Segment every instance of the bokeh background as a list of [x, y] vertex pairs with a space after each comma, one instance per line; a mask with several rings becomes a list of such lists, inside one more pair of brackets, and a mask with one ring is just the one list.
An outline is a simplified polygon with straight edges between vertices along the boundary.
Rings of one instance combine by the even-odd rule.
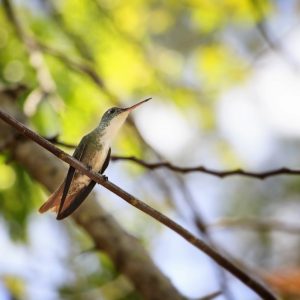
[[[2, 89], [25, 85], [28, 91], [17, 99], [18, 106], [27, 119], [27, 124], [41, 135], [48, 137], [58, 136], [59, 141], [76, 145], [84, 134], [96, 126], [105, 110], [112, 106], [128, 106], [151, 95], [152, 100], [134, 112], [114, 143], [111, 153], [122, 156], [134, 156], [148, 162], [167, 161], [179, 166], [204, 166], [216, 170], [233, 170], [238, 168], [257, 172], [284, 167], [300, 169], [300, 29], [299, 25], [300, 2], [296, 0], [186, 0], [179, 1], [131, 0], [1, 0], [0, 5], [0, 77]], [[238, 176], [220, 178], [198, 172], [184, 174], [164, 169], [150, 170], [129, 161], [118, 160], [111, 163], [106, 173], [110, 180], [172, 218], [217, 248], [254, 276], [263, 280], [285, 299], [300, 299], [300, 221], [300, 176], [277, 176], [263, 180]], [[33, 180], [26, 170], [16, 162], [0, 141], [0, 299], [6, 299], [142, 299], [105, 254], [90, 250], [91, 241], [71, 220], [56, 222], [54, 214], [39, 215], [37, 209], [49, 194], [45, 187]], [[97, 185], [98, 199], [108, 212], [146, 247], [154, 261], [185, 297], [198, 298], [218, 290], [224, 282], [230, 292], [217, 299], [258, 299], [255, 294], [230, 275], [224, 275], [210, 259], [163, 226], [129, 206], [115, 195]]]

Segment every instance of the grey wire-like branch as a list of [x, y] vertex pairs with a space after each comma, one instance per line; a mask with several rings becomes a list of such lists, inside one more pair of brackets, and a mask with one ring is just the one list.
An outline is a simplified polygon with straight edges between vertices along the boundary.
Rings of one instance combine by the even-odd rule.
[[[198, 172], [210, 175], [221, 178], [232, 176], [241, 176], [248, 177], [256, 179], [263, 180], [267, 178], [277, 176], [287, 175], [300, 176], [300, 169], [293, 169], [285, 167], [274, 169], [269, 171], [257, 172], [248, 171], [241, 169], [227, 170], [223, 171], [211, 169], [201, 165], [189, 167], [182, 167], [171, 163], [167, 161], [159, 162], [153, 162], [155, 163], [145, 161], [134, 156], [128, 156], [112, 155], [111, 158], [112, 161], [127, 161], [132, 162], [140, 166], [150, 170], [163, 169], [167, 169], [176, 172], [185, 174], [190, 173]], [[59, 141], [58, 136], [53, 136], [55, 137], [47, 138], [47, 140], [57, 145], [73, 149], [77, 147], [73, 144], [69, 144]]]
[[112, 156], [113, 161], [121, 160], [125, 160], [133, 162], [148, 169], [153, 170], [157, 169], [164, 168], [177, 172], [182, 173], [186, 173], [199, 172], [221, 178], [232, 176], [238, 176], [236, 175], [254, 178], [263, 180], [267, 178], [282, 175], [300, 175], [300, 169], [292, 169], [285, 167], [280, 168], [268, 171], [260, 172], [255, 172], [247, 171], [240, 169], [231, 170], [225, 171], [213, 170], [201, 165], [197, 166], [189, 167], [182, 167], [178, 166], [166, 161], [162, 162], [150, 163], [140, 159], [133, 156]]
[[40, 136], [12, 117], [8, 114], [0, 110], [0, 118], [28, 138], [32, 140], [62, 160], [78, 170], [96, 182], [100, 184], [133, 206], [142, 211], [174, 231], [191, 244], [200, 250], [205, 253], [221, 266], [237, 278], [264, 299], [269, 300], [275, 300], [276, 298], [269, 290], [222, 255], [216, 250], [209, 246], [203, 241], [195, 236], [183, 227], [153, 208], [125, 191], [113, 183], [107, 180], [103, 176], [91, 171], [84, 165], [73, 157], [69, 155], [55, 146], [50, 142]]

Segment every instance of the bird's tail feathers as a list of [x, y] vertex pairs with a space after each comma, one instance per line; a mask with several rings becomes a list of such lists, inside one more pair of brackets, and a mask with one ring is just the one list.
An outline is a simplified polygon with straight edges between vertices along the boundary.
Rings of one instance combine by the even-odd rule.
[[60, 202], [62, 195], [64, 186], [64, 182], [48, 199], [39, 209], [40, 214], [41, 213], [44, 213], [50, 209], [56, 212], [58, 211]]
[[[65, 199], [64, 204], [62, 208], [57, 217], [58, 220], [64, 219], [71, 214], [77, 209], [90, 193], [95, 185], [95, 181], [91, 181], [88, 185], [80, 189], [75, 189], [72, 193], [68, 193]], [[48, 199], [39, 209], [39, 213], [43, 213], [49, 210], [51, 210], [58, 213], [64, 189], [65, 183], [65, 181]]]

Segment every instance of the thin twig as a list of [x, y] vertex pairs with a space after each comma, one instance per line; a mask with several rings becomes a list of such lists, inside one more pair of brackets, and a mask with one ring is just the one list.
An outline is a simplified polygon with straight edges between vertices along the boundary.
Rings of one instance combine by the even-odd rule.
[[58, 134], [50, 137], [42, 137], [44, 138], [48, 141], [56, 145], [57, 145], [67, 148], [71, 149], [75, 149], [77, 146], [73, 144], [70, 144], [62, 142], [59, 141], [59, 136]]
[[261, 284], [232, 263], [214, 249], [200, 239], [199, 239], [183, 227], [164, 215], [125, 191], [113, 183], [107, 180], [103, 176], [91, 171], [84, 165], [73, 157], [64, 152], [45, 139], [40, 136], [6, 113], [0, 110], [0, 118], [20, 132], [25, 136], [29, 138], [59, 158], [89, 177], [96, 182], [100, 184], [133, 206], [147, 214], [168, 227], [197, 248], [205, 253], [221, 266], [237, 278], [264, 299], [269, 300], [274, 300], [277, 298]]
[[[172, 171], [185, 174], [186, 173], [200, 172], [217, 177], [222, 178], [233, 176], [242, 176], [257, 179], [263, 180], [269, 177], [279, 176], [286, 175], [293, 175], [300, 176], [300, 169], [293, 169], [285, 167], [280, 168], [268, 171], [258, 172], [254, 172], [248, 171], [241, 169], [222, 171], [210, 169], [202, 165], [190, 167], [182, 167], [178, 166], [166, 161], [153, 163], [147, 162], [134, 156], [127, 156], [111, 155], [111, 161], [130, 161], [150, 170], [154, 170], [163, 168], [168, 169]], [[59, 141], [58, 135], [45, 139], [57, 145], [73, 149], [77, 147], [75, 145], [66, 143]]]
[[268, 171], [260, 172], [255, 172], [245, 171], [241, 169], [232, 170], [226, 171], [220, 171], [207, 168], [203, 166], [185, 167], [181, 167], [173, 164], [169, 162], [164, 162], [150, 163], [132, 156], [112, 156], [112, 161], [125, 160], [133, 162], [148, 169], [153, 170], [161, 168], [166, 168], [173, 171], [181, 173], [186, 173], [199, 172], [203, 173], [222, 178], [230, 176], [236, 176], [236, 175], [254, 178], [259, 179], [265, 179], [268, 177], [283, 175], [300, 175], [300, 169], [292, 169], [284, 167]]

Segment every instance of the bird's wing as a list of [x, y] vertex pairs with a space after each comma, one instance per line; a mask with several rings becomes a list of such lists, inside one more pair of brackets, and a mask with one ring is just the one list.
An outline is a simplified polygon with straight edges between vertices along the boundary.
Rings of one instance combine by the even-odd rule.
[[112, 148], [109, 148], [106, 158], [102, 167], [99, 173], [102, 174], [103, 174], [106, 169], [108, 166], [110, 161], [111, 149]]
[[[61, 212], [71, 184], [74, 177], [75, 172], [75, 168], [71, 166], [70, 166], [67, 174], [64, 187], [62, 196], [59, 207], [58, 214]], [[75, 158], [80, 161], [85, 151], [87, 143], [86, 141], [86, 137], [83, 137], [79, 144], [75, 150], [73, 156]]]
[[[89, 184], [85, 187], [71, 200], [69, 204], [64, 210], [60, 209], [57, 215], [57, 220], [61, 220], [67, 217], [71, 214], [77, 209], [90, 193], [94, 187], [96, 183], [96, 182], [92, 180]], [[110, 147], [106, 157], [106, 158], [101, 170], [98, 172], [101, 174], [104, 172], [108, 165], [110, 160], [111, 149]]]

